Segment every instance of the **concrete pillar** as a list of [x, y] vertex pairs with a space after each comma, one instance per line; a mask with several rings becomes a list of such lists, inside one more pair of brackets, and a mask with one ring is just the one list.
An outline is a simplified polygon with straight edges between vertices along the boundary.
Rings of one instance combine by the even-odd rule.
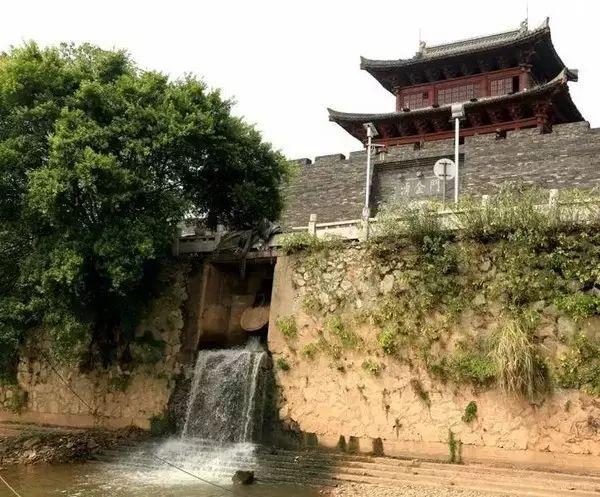
[[178, 256], [180, 252], [180, 239], [182, 235], [183, 227], [183, 223], [179, 223], [177, 226], [175, 236], [172, 245], [171, 249], [173, 257], [174, 256]]
[[308, 226], [308, 231], [311, 235], [316, 236], [317, 230], [317, 225], [316, 227], [317, 221], [317, 214], [310, 214]]
[[217, 246], [220, 242], [224, 233], [225, 233], [225, 229], [224, 225], [220, 224], [218, 224], [216, 228], [215, 239], [215, 243]]

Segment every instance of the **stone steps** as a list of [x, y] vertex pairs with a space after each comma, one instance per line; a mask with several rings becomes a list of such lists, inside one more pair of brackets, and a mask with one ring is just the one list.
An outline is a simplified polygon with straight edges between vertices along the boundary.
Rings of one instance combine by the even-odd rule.
[[[529, 478], [525, 479], [518, 475], [502, 474], [504, 475], [488, 474], [482, 471], [471, 474], [461, 469], [457, 471], [448, 465], [441, 465], [437, 468], [417, 468], [401, 471], [392, 471], [380, 467], [375, 463], [368, 467], [355, 468], [342, 465], [337, 467], [329, 479], [333, 482], [342, 481], [396, 486], [403, 483], [421, 485], [425, 483], [436, 486], [453, 486], [478, 490], [494, 491], [498, 493], [509, 494], [517, 492], [521, 495], [556, 496], [558, 491], [560, 495], [568, 494], [579, 497], [597, 495], [600, 487], [592, 483], [573, 482], [572, 479], [556, 477], [551, 480]], [[309, 468], [305, 467], [295, 470], [279, 466], [279, 474], [298, 474], [308, 480], [312, 477], [323, 479], [323, 471], [318, 468]]]
[[[259, 448], [254, 456], [235, 457], [221, 464], [213, 475], [226, 481], [235, 469], [253, 469], [259, 481], [271, 483], [286, 483], [316, 486], [335, 486], [341, 483], [363, 483], [375, 485], [397, 487], [408, 484], [426, 487], [449, 487], [466, 489], [489, 494], [540, 497], [561, 497], [566, 495], [576, 497], [600, 497], [600, 476], [594, 475], [587, 476], [479, 465], [459, 465], [329, 452], [276, 450], [272, 452], [265, 448]], [[126, 464], [142, 469], [147, 468], [152, 456], [148, 453], [157, 447], [154, 443], [143, 452], [148, 456], [130, 459]], [[189, 445], [188, 450], [203, 452], [208, 456], [218, 451], [208, 443], [198, 443]], [[122, 465], [124, 453], [135, 454], [135, 448], [106, 452], [105, 457], [114, 461], [117, 457]], [[151, 467], [160, 467], [160, 461], [154, 460]]]
[[519, 480], [514, 478], [482, 477], [478, 475], [470, 477], [458, 474], [437, 474], [433, 472], [426, 474], [416, 472], [391, 474], [379, 471], [364, 472], [352, 474], [345, 469], [336, 475], [336, 479], [358, 483], [367, 483], [381, 485], [397, 486], [403, 483], [408, 483], [416, 485], [430, 485], [442, 487], [455, 487], [510, 495], [514, 494], [523, 495], [534, 495], [538, 497], [547, 497], [567, 494], [572, 496], [585, 497], [599, 494], [592, 488], [580, 489], [566, 482], [561, 485], [550, 485], [543, 481]]
[[[363, 470], [369, 471], [375, 468], [379, 471], [400, 472], [413, 472], [424, 475], [433, 472], [442, 475], [464, 475], [473, 476], [478, 475], [499, 478], [512, 478], [517, 480], [530, 479], [542, 479], [549, 482], [562, 482], [567, 478], [570, 485], [584, 484], [594, 489], [600, 489], [600, 477], [557, 473], [477, 465], [454, 465], [441, 463], [419, 462], [414, 463], [410, 460], [405, 460], [379, 457], [367, 458], [362, 458], [358, 461], [354, 458], [347, 458], [339, 457], [332, 466], [336, 471], [346, 471], [352, 473]], [[278, 456], [268, 456], [260, 455], [261, 462], [271, 460], [284, 467], [291, 464], [288, 459], [277, 460]], [[306, 467], [311, 464], [301, 463]], [[319, 461], [317, 465], [322, 465]]]

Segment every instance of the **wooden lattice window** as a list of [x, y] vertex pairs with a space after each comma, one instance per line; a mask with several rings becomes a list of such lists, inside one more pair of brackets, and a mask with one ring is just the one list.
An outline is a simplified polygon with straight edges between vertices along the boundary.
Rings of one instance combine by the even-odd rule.
[[505, 95], [511, 93], [513, 90], [513, 77], [505, 78], [500, 79], [492, 80], [490, 84], [490, 93], [492, 96]]
[[429, 96], [428, 92], [419, 92], [408, 94], [403, 96], [403, 108], [416, 109], [425, 107], [429, 105]]
[[454, 103], [467, 101], [473, 98], [478, 98], [482, 96], [480, 83], [472, 83], [468, 84], [460, 85], [446, 88], [442, 88], [438, 90], [437, 100], [439, 105], [449, 104]]

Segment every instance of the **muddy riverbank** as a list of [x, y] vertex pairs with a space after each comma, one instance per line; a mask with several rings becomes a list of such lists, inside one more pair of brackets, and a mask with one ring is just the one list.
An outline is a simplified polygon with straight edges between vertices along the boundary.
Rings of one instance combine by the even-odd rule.
[[149, 434], [141, 430], [131, 428], [116, 431], [100, 430], [61, 430], [39, 427], [21, 427], [13, 429], [9, 428], [0, 431], [0, 468], [16, 465], [25, 465], [46, 463], [51, 464], [61, 463], [82, 462], [92, 460], [104, 450], [132, 444], [149, 438]]

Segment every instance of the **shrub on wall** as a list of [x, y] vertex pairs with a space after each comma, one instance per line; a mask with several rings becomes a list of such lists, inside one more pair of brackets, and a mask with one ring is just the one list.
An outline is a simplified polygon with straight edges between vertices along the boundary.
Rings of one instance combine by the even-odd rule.
[[283, 371], [288, 371], [292, 368], [286, 358], [282, 357], [278, 357], [276, 361], [277, 368]]
[[155, 364], [163, 358], [166, 345], [165, 341], [155, 339], [151, 333], [147, 332], [142, 337], [136, 337], [134, 341], [130, 344], [130, 349], [132, 358], [135, 364], [139, 365], [144, 364]]
[[360, 343], [360, 339], [357, 334], [343, 323], [342, 318], [338, 315], [327, 316], [324, 325], [324, 330], [339, 340], [343, 348], [349, 349], [353, 349]]
[[[572, 352], [558, 365], [553, 357], [547, 363], [541, 352], [552, 350], [561, 336], [568, 341], [571, 334], [556, 331], [557, 315], [570, 316], [577, 324], [600, 313], [600, 208], [592, 208], [598, 201], [585, 196], [584, 215], [578, 210], [559, 202], [549, 206], [547, 193], [521, 187], [503, 187], [498, 195], [485, 204], [467, 199], [457, 207], [449, 223], [443, 220], [434, 204], [419, 206], [400, 204], [383, 206], [369, 242], [345, 251], [346, 246], [296, 254], [295, 263], [302, 281], [299, 286], [303, 308], [325, 324], [316, 344], [308, 345], [302, 355], [313, 359], [318, 350], [338, 361], [344, 348], [359, 348], [371, 353], [370, 345], [376, 345], [383, 353], [411, 366], [421, 362], [436, 380], [472, 385], [479, 389], [497, 386], [508, 393], [525, 397], [532, 401], [549, 392], [554, 381], [560, 386], [595, 391], [594, 373], [598, 368], [591, 345], [583, 342], [568, 342]], [[373, 337], [359, 336], [348, 316], [350, 312], [379, 329]], [[490, 338], [480, 341], [462, 329], [462, 319], [487, 322], [487, 326], [470, 331]], [[545, 327], [542, 339], [550, 339], [550, 347], [541, 347], [541, 340], [536, 334], [539, 327]]]
[[310, 252], [320, 250], [323, 246], [321, 239], [318, 238], [307, 232], [300, 232], [296, 233], [292, 233], [281, 235], [280, 242], [280, 250], [287, 255], [289, 255], [300, 252]]
[[519, 320], [513, 319], [508, 321], [492, 335], [491, 357], [495, 365], [499, 387], [506, 393], [521, 395], [533, 400], [547, 392], [549, 387], [548, 369], [539, 356], [531, 340], [531, 333]]
[[310, 360], [314, 360], [319, 352], [319, 348], [317, 344], [313, 343], [308, 343], [310, 344], [305, 344], [301, 349], [301, 355]]
[[396, 202], [382, 206], [377, 214], [378, 221], [373, 229], [373, 234], [370, 242], [373, 250], [380, 255], [384, 255], [391, 251], [405, 246], [407, 241], [419, 246], [431, 240], [442, 241], [451, 238], [451, 232], [444, 224], [438, 212], [440, 205], [434, 202], [423, 204], [417, 204], [401, 202]]
[[298, 333], [296, 321], [294, 315], [290, 315], [286, 316], [282, 316], [278, 317], [275, 324], [277, 329], [283, 334], [286, 339], [292, 339], [296, 338]]
[[579, 291], [573, 294], [567, 295], [557, 298], [557, 307], [577, 321], [584, 319], [591, 316], [600, 314], [600, 295], [594, 294], [590, 294]]
[[595, 340], [591, 340], [584, 333], [579, 333], [572, 339], [571, 348], [560, 360], [560, 367], [557, 374], [557, 380], [560, 387], [567, 388], [575, 388], [580, 389], [592, 395], [600, 395], [600, 344]]
[[326, 235], [321, 238], [304, 231], [303, 232], [289, 233], [281, 235], [279, 242], [279, 247], [282, 252], [289, 255], [301, 252], [305, 255], [308, 253], [314, 253], [325, 250], [336, 249], [341, 249], [345, 244], [345, 239], [334, 235]]
[[385, 353], [390, 355], [394, 354], [397, 350], [398, 346], [398, 332], [396, 328], [392, 326], [387, 326], [379, 332], [377, 339], [378, 343], [381, 348]]
[[468, 424], [474, 421], [477, 417], [477, 405], [475, 401], [471, 401], [465, 408], [465, 409], [464, 413], [462, 417], [462, 421]]
[[543, 235], [557, 228], [559, 219], [556, 210], [548, 211], [541, 210], [537, 207], [548, 202], [548, 194], [544, 190], [513, 184], [504, 184], [499, 189], [498, 193], [486, 203], [482, 203], [480, 199], [468, 198], [463, 199], [456, 211], [460, 229], [460, 237], [485, 243], [498, 240], [517, 233], [526, 234], [531, 238], [536, 236]]
[[470, 384], [479, 388], [486, 388], [491, 386], [496, 381], [497, 375], [497, 369], [496, 365], [491, 358], [487, 346], [484, 350], [480, 344], [470, 342], [469, 346], [459, 344], [454, 353], [447, 355], [436, 361], [427, 361], [427, 368], [430, 374], [437, 379], [443, 382], [451, 381], [460, 384]]
[[367, 372], [373, 376], [379, 376], [379, 375], [381, 371], [381, 364], [380, 364], [375, 361], [371, 359], [367, 359], [365, 360], [364, 360], [361, 366], [363, 370]]

